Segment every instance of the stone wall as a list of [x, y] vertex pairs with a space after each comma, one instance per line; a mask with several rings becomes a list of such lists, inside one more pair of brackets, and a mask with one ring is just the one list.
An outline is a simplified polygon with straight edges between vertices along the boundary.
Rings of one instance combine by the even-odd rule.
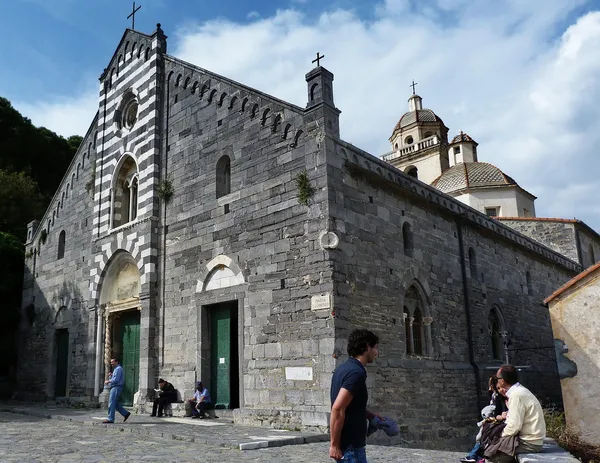
[[600, 329], [598, 301], [600, 296], [600, 281], [598, 269], [596, 269], [549, 302], [554, 337], [565, 343], [568, 349], [565, 354], [566, 362], [570, 366], [561, 379], [563, 399], [567, 424], [585, 441], [593, 445], [600, 445], [600, 422], [597, 417], [600, 412], [600, 387], [597, 380], [600, 373], [600, 343], [598, 335]]
[[[91, 249], [95, 159], [95, 130], [97, 123], [95, 119], [77, 152], [60, 185], [49, 207], [36, 230], [30, 227], [31, 234], [27, 238], [24, 283], [18, 380], [20, 393], [41, 399], [55, 396], [56, 362], [56, 330], [67, 329], [69, 333], [69, 363], [67, 389], [67, 396], [89, 396], [93, 386], [89, 368], [89, 361], [94, 352], [94, 326], [95, 314], [89, 312], [89, 267], [91, 260]], [[60, 234], [64, 231], [64, 256], [59, 258]], [[46, 235], [45, 243], [41, 235]]]
[[[247, 88], [209, 72], [167, 60], [168, 90], [166, 129], [168, 144], [163, 174], [173, 182], [174, 194], [165, 211], [165, 256], [163, 305], [160, 332], [160, 375], [169, 379], [185, 394], [191, 394], [195, 379], [210, 385], [210, 304], [234, 300], [239, 301], [239, 332], [240, 406], [245, 408], [235, 415], [238, 422], [262, 422], [287, 427], [326, 426], [329, 407], [328, 391], [333, 362], [333, 322], [329, 310], [311, 310], [311, 297], [332, 292], [331, 266], [318, 244], [319, 232], [326, 228], [327, 216], [325, 162], [315, 136], [305, 122], [304, 110]], [[228, 156], [231, 164], [231, 192], [217, 199], [219, 184], [218, 163], [223, 156]], [[227, 281], [223, 288], [207, 289], [206, 283], [219, 264], [231, 269], [235, 281]], [[299, 204], [296, 178], [305, 171], [315, 192], [308, 205]], [[312, 371], [312, 380], [291, 380], [289, 366]], [[280, 410], [274, 418], [273, 409]]]
[[[510, 361], [527, 369], [523, 380], [543, 399], [560, 400], [560, 391], [553, 354], [551, 329], [547, 310], [540, 304], [549, 287], [566, 282], [575, 272], [479, 225], [490, 219], [457, 202], [455, 206], [469, 212], [469, 220], [463, 214], [450, 214], [426, 199], [436, 193], [448, 208], [452, 199], [407, 176], [400, 176], [406, 187], [396, 184], [397, 171], [349, 145], [328, 142], [327, 160], [329, 167], [330, 230], [340, 238], [339, 246], [328, 253], [334, 264], [336, 289], [334, 299], [337, 347], [345, 354], [345, 341], [350, 330], [359, 327], [372, 328], [380, 337], [380, 356], [375, 365], [368, 368], [371, 395], [370, 407], [399, 420], [404, 428], [403, 438], [413, 445], [450, 446], [463, 444], [472, 438], [472, 427], [477, 415], [477, 377], [481, 384], [481, 396], [486, 397], [484, 384], [502, 361], [493, 359], [487, 320], [492, 307], [496, 307], [502, 315], [511, 342], [510, 349], [543, 348], [533, 351], [509, 351]], [[431, 317], [431, 350], [423, 355], [407, 354], [403, 307], [407, 303], [404, 296], [412, 284], [421, 294], [423, 316]], [[406, 251], [402, 227], [410, 223], [412, 245]], [[471, 331], [473, 359], [469, 351], [469, 323]], [[534, 377], [543, 378], [534, 384], [527, 381]], [[474, 252], [474, 266], [469, 261]]]

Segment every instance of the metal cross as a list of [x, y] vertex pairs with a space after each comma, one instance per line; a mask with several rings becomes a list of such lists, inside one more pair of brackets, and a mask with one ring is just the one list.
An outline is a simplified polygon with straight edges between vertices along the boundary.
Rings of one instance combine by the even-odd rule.
[[414, 78], [411, 85], [408, 86], [411, 86], [413, 90], [413, 95], [417, 94], [415, 92], [415, 86], [418, 84], [414, 82]]
[[325, 57], [324, 55], [320, 55], [319, 51], [316, 56], [316, 59], [311, 62], [313, 63], [317, 62], [317, 66], [320, 66], [320, 60], [324, 58]]
[[135, 14], [140, 8], [141, 10], [141, 6], [138, 6], [136, 9], [135, 2], [133, 2], [132, 12], [127, 18], [127, 19], [132, 18], [132, 30], [136, 29], [135, 28]]

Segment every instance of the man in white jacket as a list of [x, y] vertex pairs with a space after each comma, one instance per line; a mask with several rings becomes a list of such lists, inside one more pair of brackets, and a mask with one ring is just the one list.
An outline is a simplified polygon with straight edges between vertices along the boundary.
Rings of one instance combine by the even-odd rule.
[[[542, 408], [536, 397], [526, 388], [519, 383], [516, 368], [511, 365], [502, 365], [497, 372], [498, 388], [504, 389], [508, 398], [508, 413], [506, 419], [506, 426], [501, 436], [517, 436], [518, 444], [515, 450], [515, 454], [524, 453], [536, 453], [541, 451], [546, 433], [546, 428]], [[495, 463], [508, 463], [514, 461], [514, 456], [499, 452], [488, 461]]]

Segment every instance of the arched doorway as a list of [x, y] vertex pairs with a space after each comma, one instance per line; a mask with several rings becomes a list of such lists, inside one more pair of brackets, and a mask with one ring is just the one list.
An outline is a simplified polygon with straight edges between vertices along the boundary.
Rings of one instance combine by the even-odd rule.
[[105, 328], [104, 345], [104, 379], [107, 379], [110, 371], [110, 359], [115, 358], [119, 360], [125, 373], [125, 383], [121, 399], [125, 405], [132, 405], [135, 393], [139, 390], [140, 338], [140, 313], [141, 307], [139, 298], [140, 290], [140, 273], [136, 262], [127, 251], [119, 251], [108, 262], [101, 285], [99, 305], [104, 311], [104, 324]]

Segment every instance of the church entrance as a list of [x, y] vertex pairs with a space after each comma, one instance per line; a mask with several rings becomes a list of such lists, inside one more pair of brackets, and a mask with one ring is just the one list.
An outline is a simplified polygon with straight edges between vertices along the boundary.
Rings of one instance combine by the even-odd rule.
[[55, 391], [54, 393], [55, 397], [66, 397], [67, 393], [68, 358], [69, 348], [69, 336], [68, 329], [60, 329], [56, 331], [56, 366], [55, 387]]
[[125, 382], [121, 398], [124, 405], [129, 406], [133, 405], [134, 394], [138, 391], [139, 377], [140, 339], [140, 312], [137, 310], [120, 313], [115, 320], [116, 328], [115, 332], [116, 338], [113, 343], [113, 356], [119, 358], [125, 375]]
[[231, 409], [239, 407], [239, 373], [238, 350], [238, 301], [230, 301], [224, 303], [216, 304], [207, 307], [210, 320], [211, 374], [210, 392], [216, 408], [222, 408]]

